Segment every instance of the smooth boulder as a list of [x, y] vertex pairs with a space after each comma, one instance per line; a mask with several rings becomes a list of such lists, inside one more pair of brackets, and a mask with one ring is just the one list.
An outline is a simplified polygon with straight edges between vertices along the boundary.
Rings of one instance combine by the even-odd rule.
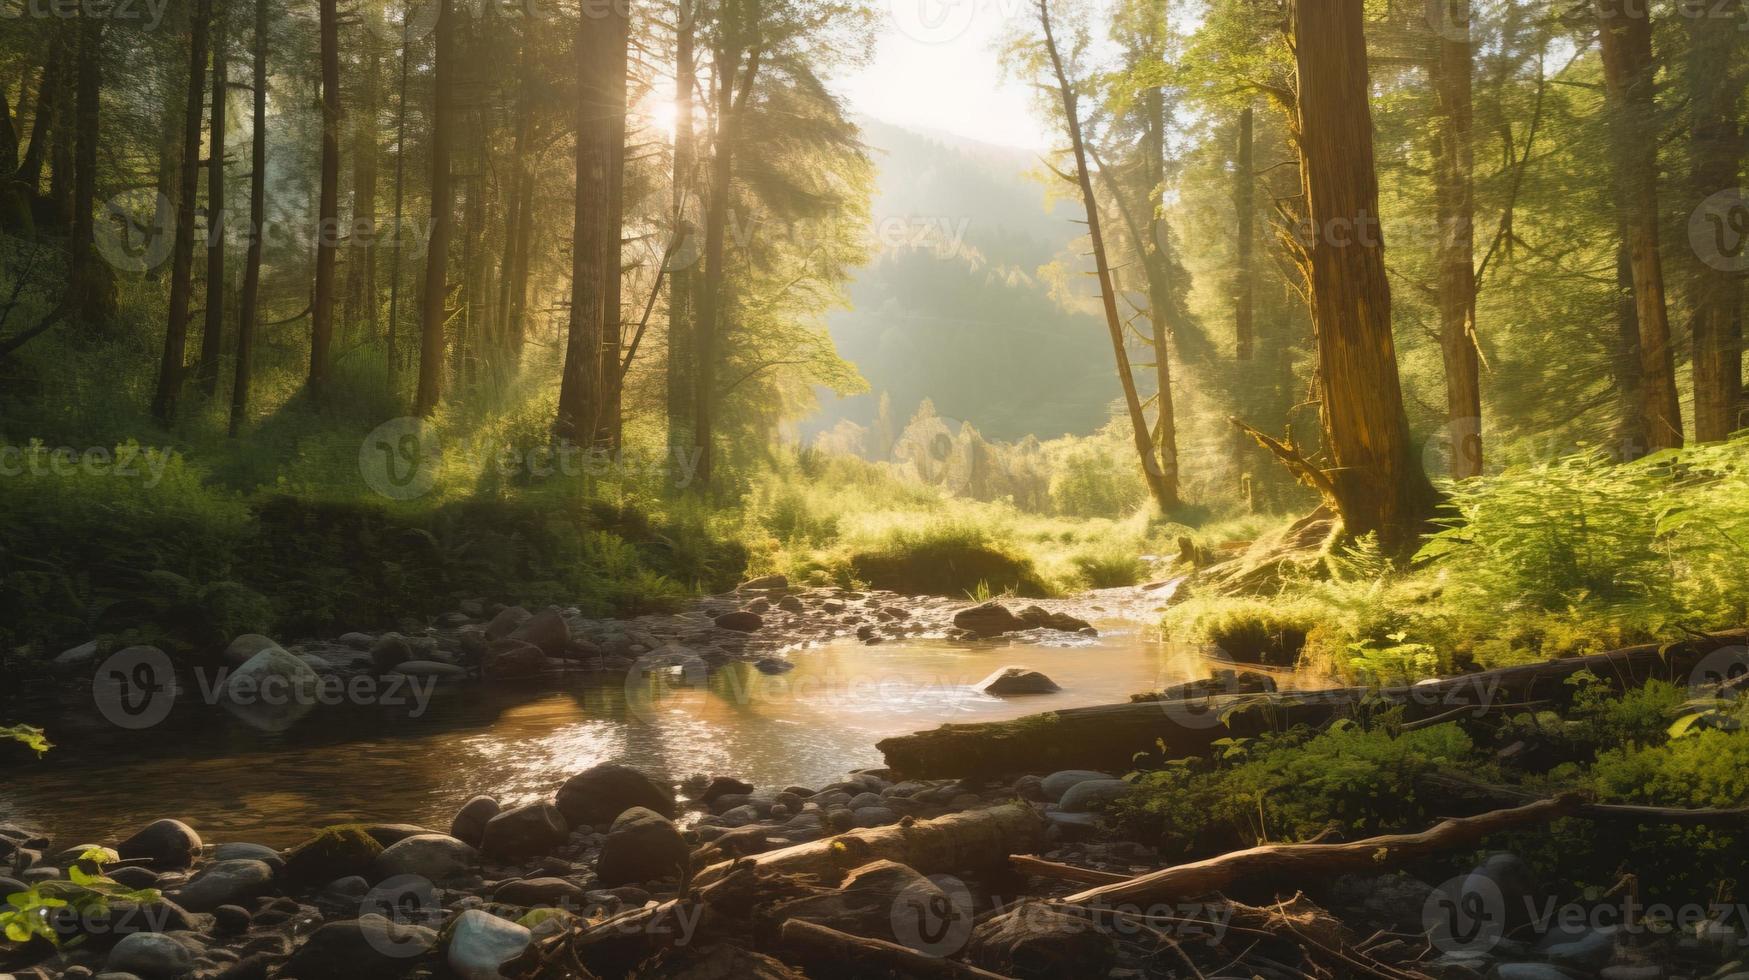
[[597, 866], [598, 879], [604, 887], [639, 884], [668, 877], [684, 877], [689, 868], [690, 850], [673, 822], [664, 815], [642, 807], [634, 807], [620, 815], [614, 822], [602, 847]]
[[164, 934], [152, 932], [136, 932], [126, 936], [111, 949], [104, 963], [104, 971], [110, 973], [128, 973], [147, 980], [173, 980], [191, 972], [195, 966], [194, 954], [177, 939]]
[[291, 849], [285, 856], [284, 876], [295, 886], [317, 886], [348, 876], [368, 874], [385, 848], [362, 827], [353, 825], [337, 825], [320, 830], [316, 835]]
[[1027, 625], [1009, 609], [997, 602], [992, 601], [955, 612], [952, 622], [954, 626], [977, 637], [992, 637], [1025, 629]]
[[622, 813], [634, 807], [644, 807], [671, 819], [677, 814], [673, 792], [637, 770], [617, 763], [604, 763], [572, 776], [556, 794], [555, 803], [571, 827], [610, 824]]
[[986, 694], [997, 697], [1039, 695], [1059, 692], [1062, 688], [1044, 674], [1033, 669], [1017, 666], [1006, 666], [995, 671], [977, 684], [976, 689]]
[[532, 935], [529, 929], [479, 909], [469, 909], [458, 915], [451, 928], [446, 960], [451, 970], [459, 980], [502, 980], [500, 967], [522, 953], [530, 943]]
[[502, 861], [515, 861], [547, 855], [566, 840], [569, 829], [564, 817], [554, 805], [542, 802], [518, 807], [500, 813], [489, 820], [483, 830], [480, 849], [487, 857]]
[[190, 867], [202, 848], [202, 839], [188, 824], [172, 819], [161, 819], [146, 826], [122, 842], [116, 849], [122, 860], [146, 860], [156, 868], [177, 870]]
[[210, 912], [222, 905], [249, 905], [272, 889], [274, 870], [265, 862], [249, 859], [234, 859], [214, 863], [207, 866], [194, 878], [180, 888], [172, 897], [183, 908], [196, 912]]
[[520, 625], [510, 634], [510, 638], [532, 645], [548, 656], [558, 657], [563, 655], [571, 638], [568, 624], [557, 609], [549, 607], [534, 615]]
[[503, 811], [500, 805], [492, 796], [480, 795], [472, 798], [457, 812], [450, 829], [450, 835], [474, 847], [479, 847], [483, 839], [486, 824]]
[[383, 850], [373, 863], [372, 870], [377, 880], [403, 875], [415, 875], [436, 883], [472, 875], [479, 864], [479, 854], [474, 848], [452, 837], [439, 834], [421, 834], [406, 838]]
[[378, 914], [366, 914], [354, 920], [332, 921], [316, 929], [280, 970], [278, 977], [299, 980], [377, 980], [401, 975], [436, 948], [438, 939], [434, 931], [423, 926], [395, 923]]
[[1123, 780], [1104, 779], [1079, 782], [1068, 790], [1058, 802], [1062, 810], [1069, 813], [1081, 813], [1101, 811], [1110, 803], [1130, 793], [1134, 788], [1132, 784]]

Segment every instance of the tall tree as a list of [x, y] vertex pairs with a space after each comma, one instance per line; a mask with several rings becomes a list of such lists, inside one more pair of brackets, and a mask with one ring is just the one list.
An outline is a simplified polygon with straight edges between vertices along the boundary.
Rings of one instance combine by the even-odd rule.
[[670, 445], [683, 446], [690, 444], [695, 393], [696, 366], [694, 301], [696, 292], [694, 269], [695, 249], [691, 216], [696, 198], [696, 142], [693, 98], [697, 84], [696, 45], [696, 12], [699, 0], [679, 0], [677, 5], [675, 55], [675, 130], [673, 140], [672, 245], [669, 276], [667, 375], [667, 419]]
[[[1179, 505], [1174, 477], [1155, 454], [1155, 447], [1137, 390], [1125, 340], [1125, 328], [1120, 317], [1100, 219], [1100, 206], [1093, 189], [1093, 174], [1081, 122], [1078, 93], [1067, 72], [1051, 20], [1050, 0], [1038, 0], [1037, 7], [1044, 48], [1060, 99], [1063, 121], [1073, 157], [1074, 173], [1069, 175], [1077, 185], [1084, 207], [1102, 308], [1109, 334], [1134, 444], [1153, 500], [1164, 511], [1174, 509]], [[1157, 353], [1163, 362], [1167, 353], [1163, 345]], [[1169, 386], [1162, 394], [1169, 396]]]
[[1441, 348], [1446, 382], [1448, 434], [1451, 440], [1452, 476], [1463, 479], [1480, 475], [1482, 470], [1480, 360], [1475, 330], [1476, 282], [1474, 263], [1474, 217], [1472, 109], [1473, 67], [1469, 0], [1437, 0], [1443, 13], [1433, 68], [1435, 112], [1434, 176], [1438, 235], [1436, 244], [1437, 286]]
[[1655, 70], [1650, 14], [1647, 5], [1626, 0], [1595, 0], [1615, 161], [1615, 189], [1630, 259], [1642, 360], [1641, 379], [1645, 408], [1647, 448], [1655, 450], [1682, 446], [1684, 436], [1676, 382], [1660, 249], [1657, 151], [1660, 140], [1654, 89]]
[[190, 69], [187, 85], [176, 224], [174, 236], [167, 326], [152, 413], [162, 423], [173, 421], [185, 370], [187, 328], [190, 315], [194, 242], [194, 214], [198, 185], [209, 32], [212, 16], [212, 0], [198, 0], [190, 24]]
[[337, 0], [319, 0], [319, 17], [322, 101], [322, 138], [316, 266], [312, 313], [311, 351], [308, 386], [313, 397], [319, 400], [325, 396], [332, 355], [335, 274], [340, 232], [338, 220], [338, 189], [340, 157], [341, 104], [339, 86], [339, 52]]
[[[1744, 153], [1744, 133], [1738, 121], [1744, 74], [1741, 67], [1743, 12], [1736, 4], [1709, 9], [1708, 16], [1686, 16], [1689, 47], [1686, 68], [1690, 122], [1690, 195], [1696, 208], [1719, 192], [1737, 189]], [[1692, 315], [1695, 438], [1703, 443], [1725, 439], [1741, 424], [1743, 376], [1742, 284], [1738, 274], [1693, 256], [1688, 291]]]
[[[358, 97], [350, 115], [353, 133], [352, 174], [352, 216], [344, 320], [349, 325], [364, 324], [372, 342], [378, 339], [380, 314], [378, 306], [377, 271], [378, 220], [377, 215], [378, 153], [378, 108], [380, 93], [381, 54], [375, 29], [362, 31]], [[373, 19], [378, 14], [367, 10], [361, 15]]]
[[76, 87], [73, 219], [71, 226], [68, 287], [71, 307], [81, 321], [90, 323], [106, 321], [114, 311], [114, 287], [106, 268], [93, 255], [97, 146], [100, 135], [103, 47], [106, 18], [93, 11], [88, 0], [81, 0], [77, 21], [78, 66]]
[[1232, 293], [1235, 327], [1235, 356], [1238, 361], [1251, 361], [1255, 350], [1255, 286], [1253, 270], [1253, 260], [1255, 241], [1255, 215], [1254, 110], [1249, 104], [1240, 110], [1233, 175], [1234, 185], [1233, 198], [1237, 220]]
[[428, 417], [436, 410], [443, 393], [444, 349], [448, 285], [447, 274], [449, 244], [452, 236], [454, 203], [451, 163], [455, 106], [454, 83], [457, 18], [452, 0], [438, 0], [434, 69], [435, 100], [430, 139], [432, 167], [430, 236], [427, 246], [425, 280], [421, 314], [422, 329], [418, 386], [415, 402], [416, 414]]
[[577, 46], [578, 95], [575, 222], [573, 239], [572, 300], [556, 427], [556, 435], [580, 445], [594, 445], [609, 425], [608, 411], [612, 411], [607, 353], [611, 350], [613, 370], [617, 371], [619, 340], [619, 295], [623, 162], [625, 137], [627, 16], [623, 5], [611, 4], [581, 17]]
[[225, 169], [228, 87], [227, 33], [226, 24], [229, 6], [225, 4], [216, 10], [213, 34], [211, 132], [209, 143], [207, 256], [205, 324], [197, 369], [197, 380], [204, 395], [210, 398], [217, 394], [224, 322], [226, 275]]
[[400, 53], [397, 108], [393, 219], [394, 242], [390, 273], [390, 297], [385, 340], [388, 388], [394, 392], [400, 366], [400, 353], [398, 349], [402, 272], [406, 150], [407, 110], [412, 34], [407, 24], [402, 22], [403, 39]]
[[1304, 200], [1311, 240], [1303, 243], [1306, 280], [1318, 351], [1317, 387], [1328, 468], [1303, 467], [1301, 475], [1317, 485], [1335, 507], [1349, 536], [1376, 534], [1383, 548], [1400, 553], [1412, 545], [1433, 508], [1434, 494], [1411, 443], [1392, 335], [1391, 304], [1380, 225], [1362, 0], [1294, 0], [1288, 10], [1297, 79], [1297, 132]]
[[229, 426], [229, 435], [236, 438], [247, 415], [255, 328], [258, 314], [263, 246], [265, 235], [266, 117], [268, 75], [267, 61], [269, 42], [269, 0], [256, 0], [253, 43], [252, 134], [249, 235], [239, 315]]

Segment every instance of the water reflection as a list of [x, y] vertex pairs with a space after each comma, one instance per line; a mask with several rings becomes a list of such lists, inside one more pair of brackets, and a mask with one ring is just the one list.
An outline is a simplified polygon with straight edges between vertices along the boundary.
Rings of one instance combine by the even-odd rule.
[[[88, 703], [28, 706], [21, 720], [45, 726], [58, 746], [47, 758], [15, 766], [0, 789], [0, 820], [42, 828], [59, 839], [100, 840], [159, 816], [182, 816], [211, 840], [251, 840], [278, 846], [296, 842], [313, 826], [345, 820], [414, 822], [444, 830], [457, 807], [475, 793], [491, 793], [509, 804], [547, 797], [568, 774], [602, 761], [624, 761], [677, 779], [694, 772], [731, 774], [763, 786], [827, 783], [852, 768], [880, 764], [877, 739], [944, 723], [994, 720], [1050, 709], [1126, 700], [1130, 694], [1206, 674], [1195, 651], [1167, 648], [1130, 631], [1063, 646], [921, 642], [868, 647], [850, 642], [792, 653], [795, 670], [774, 676], [740, 664], [706, 678], [679, 668], [635, 675], [620, 685], [579, 684], [561, 691], [463, 685], [442, 689], [418, 718], [401, 709], [319, 705], [286, 731], [265, 732], [195, 698], [180, 699], [165, 722], [137, 732], [108, 726]], [[971, 685], [1010, 663], [1041, 670], [1062, 685], [1059, 694], [1002, 700], [979, 694]]]

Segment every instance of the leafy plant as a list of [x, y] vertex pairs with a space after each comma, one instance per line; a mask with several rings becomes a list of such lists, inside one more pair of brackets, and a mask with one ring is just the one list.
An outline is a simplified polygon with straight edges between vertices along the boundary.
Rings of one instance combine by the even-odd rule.
[[0, 728], [0, 739], [8, 739], [21, 743], [40, 757], [53, 747], [41, 728], [22, 724], [13, 726]]
[[85, 851], [68, 870], [68, 878], [35, 882], [24, 891], [8, 894], [0, 911], [0, 935], [10, 942], [23, 944], [39, 937], [54, 945], [61, 946], [62, 932], [57, 926], [62, 916], [73, 915], [82, 919], [107, 913], [110, 901], [146, 905], [161, 901], [161, 893], [155, 889], [131, 889], [102, 874], [101, 869], [108, 856], [102, 847]]

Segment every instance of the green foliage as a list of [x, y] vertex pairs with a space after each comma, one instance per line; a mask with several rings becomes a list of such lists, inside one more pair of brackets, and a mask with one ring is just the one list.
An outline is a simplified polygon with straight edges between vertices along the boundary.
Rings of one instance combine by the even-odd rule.
[[16, 725], [8, 727], [0, 727], [0, 739], [10, 740], [21, 744], [41, 757], [53, 747], [42, 728], [28, 725]]
[[[95, 848], [85, 852], [68, 870], [68, 878], [35, 882], [24, 891], [5, 895], [5, 906], [0, 906], [0, 936], [10, 943], [23, 944], [39, 938], [57, 946], [62, 942], [62, 933], [57, 927], [59, 917], [72, 914], [82, 918], [105, 914], [111, 901], [142, 905], [159, 902], [162, 895], [155, 889], [131, 889], [103, 875], [100, 869], [107, 856], [103, 848]], [[86, 865], [97, 870], [88, 872]]]

